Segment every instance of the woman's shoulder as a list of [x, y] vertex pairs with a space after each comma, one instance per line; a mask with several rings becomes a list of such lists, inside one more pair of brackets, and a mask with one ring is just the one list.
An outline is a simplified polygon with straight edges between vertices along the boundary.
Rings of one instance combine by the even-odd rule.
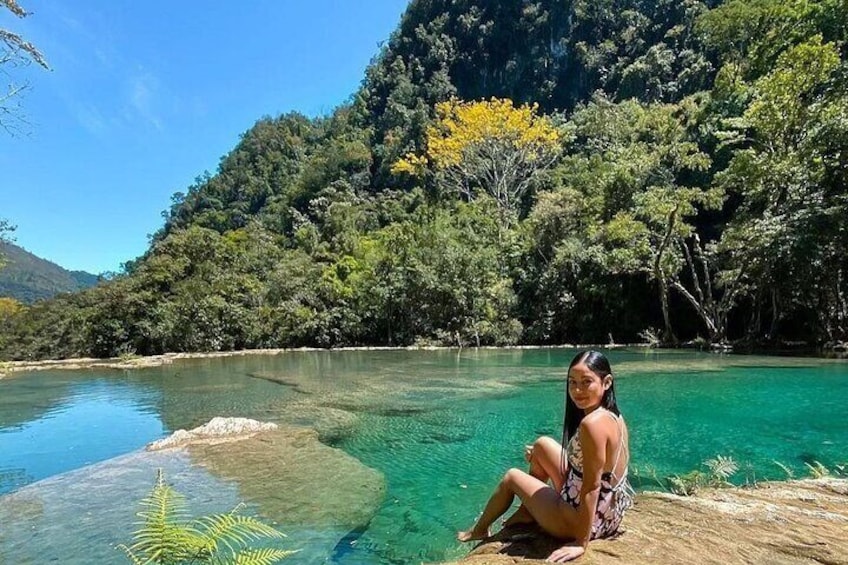
[[595, 434], [601, 432], [615, 429], [619, 424], [618, 420], [623, 420], [621, 416], [602, 408], [600, 408], [587, 415], [581, 420], [580, 429]]

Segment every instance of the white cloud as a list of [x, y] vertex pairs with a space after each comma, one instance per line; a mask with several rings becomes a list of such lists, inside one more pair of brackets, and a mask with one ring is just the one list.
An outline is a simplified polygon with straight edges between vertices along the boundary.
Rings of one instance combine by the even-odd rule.
[[156, 109], [158, 100], [161, 95], [161, 89], [159, 80], [151, 73], [143, 71], [138, 74], [134, 75], [129, 78], [129, 105], [135, 115], [154, 127], [161, 131], [163, 127], [162, 121]]
[[85, 129], [92, 134], [99, 136], [107, 132], [108, 128], [108, 121], [97, 108], [91, 105], [78, 103], [69, 101], [69, 105], [77, 122]]

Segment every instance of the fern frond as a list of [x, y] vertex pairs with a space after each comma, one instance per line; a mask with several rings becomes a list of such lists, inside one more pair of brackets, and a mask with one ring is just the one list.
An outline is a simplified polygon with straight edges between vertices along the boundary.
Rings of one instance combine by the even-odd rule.
[[164, 482], [164, 475], [159, 468], [155, 485], [149, 495], [139, 502], [143, 509], [136, 515], [143, 519], [138, 530], [133, 533], [133, 544], [128, 548], [133, 554], [145, 557], [144, 563], [171, 563], [192, 557], [199, 552], [197, 532], [186, 526], [183, 521], [186, 511], [184, 498], [175, 490]]
[[774, 460], [773, 463], [779, 467], [786, 475], [787, 480], [788, 479], [793, 479], [794, 477], [794, 472], [789, 467], [778, 461]]
[[822, 478], [830, 475], [828, 468], [818, 461], [813, 461], [813, 463], [804, 463], [809, 468], [811, 476], [815, 478]]
[[202, 535], [212, 552], [216, 552], [221, 544], [227, 547], [231, 552], [235, 553], [237, 548], [247, 545], [250, 541], [259, 541], [265, 539], [278, 539], [286, 537], [283, 533], [252, 517], [239, 515], [231, 513], [202, 517], [195, 521], [198, 529], [203, 531]]
[[253, 549], [249, 546], [251, 542], [258, 542], [286, 537], [283, 533], [252, 517], [238, 515], [239, 506], [229, 513], [205, 517], [189, 522], [183, 518], [185, 511], [184, 498], [165, 482], [160, 469], [153, 490], [141, 503], [143, 510], [136, 515], [142, 519], [133, 535], [133, 545], [118, 545], [134, 565], [170, 565], [186, 563], [217, 563], [253, 565], [262, 565], [274, 563], [295, 552], [272, 548]]
[[272, 565], [289, 556], [297, 552], [297, 550], [285, 550], [270, 548], [264, 548], [260, 549], [247, 549], [241, 551], [226, 561], [227, 564], [242, 565]]
[[142, 561], [139, 557], [136, 556], [130, 548], [123, 544], [118, 544], [117, 549], [124, 551], [128, 558], [132, 561], [133, 565], [146, 565], [146, 562]]
[[713, 477], [723, 482], [726, 480], [738, 471], [738, 464], [730, 457], [725, 457], [721, 455], [717, 455], [715, 459], [711, 459], [704, 462]]

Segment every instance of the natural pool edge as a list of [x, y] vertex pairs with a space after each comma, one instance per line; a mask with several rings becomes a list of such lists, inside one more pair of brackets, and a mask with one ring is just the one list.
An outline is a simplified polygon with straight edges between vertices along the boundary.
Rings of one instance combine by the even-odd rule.
[[[0, 379], [37, 371], [50, 370], [80, 370], [97, 368], [125, 370], [164, 366], [182, 359], [207, 359], [259, 355], [275, 355], [298, 352], [390, 351], [456, 351], [464, 348], [444, 346], [407, 346], [403, 347], [383, 346], [352, 346], [333, 348], [317, 348], [313, 347], [291, 348], [251, 349], [229, 351], [168, 353], [149, 356], [135, 356], [127, 358], [76, 358], [34, 361], [0, 361]], [[464, 349], [481, 350], [546, 350], [598, 348], [603, 349], [652, 349], [649, 343], [629, 343], [627, 344], [573, 344], [539, 345], [485, 346]]]
[[[699, 562], [741, 564], [746, 563], [843, 563], [848, 551], [848, 539], [844, 535], [848, 522], [848, 478], [826, 478], [763, 482], [749, 488], [708, 489], [688, 498], [667, 493], [638, 493], [635, 507], [625, 517], [620, 536], [609, 539], [592, 541], [588, 553], [578, 562], [588, 565], [610, 565], [624, 562], [639, 565], [659, 563], [679, 564]], [[541, 563], [560, 543], [533, 530], [515, 528], [498, 534], [491, 540], [471, 550], [468, 556], [444, 565], [513, 565], [519, 557], [522, 563]]]

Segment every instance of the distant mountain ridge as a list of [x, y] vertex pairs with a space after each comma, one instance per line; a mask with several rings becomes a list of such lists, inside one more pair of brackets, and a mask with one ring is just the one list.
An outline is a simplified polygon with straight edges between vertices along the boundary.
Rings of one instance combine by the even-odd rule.
[[0, 243], [0, 254], [5, 258], [6, 264], [0, 270], [0, 297], [10, 297], [27, 304], [52, 297], [60, 293], [73, 292], [94, 286], [98, 281], [98, 276], [84, 271], [70, 271], [50, 261], [41, 258], [12, 243]]

